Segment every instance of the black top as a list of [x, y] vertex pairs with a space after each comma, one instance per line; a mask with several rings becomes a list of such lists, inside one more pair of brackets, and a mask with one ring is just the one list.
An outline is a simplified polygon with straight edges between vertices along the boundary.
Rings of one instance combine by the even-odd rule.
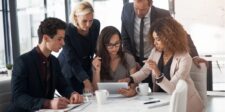
[[66, 81], [61, 72], [60, 66], [58, 61], [57, 58], [52, 55], [49, 56], [50, 68], [49, 68], [51, 75], [50, 80], [52, 81], [48, 87], [47, 89], [48, 91], [46, 96], [46, 86], [43, 82], [41, 76], [41, 69], [39, 65], [40, 59], [39, 55], [35, 47], [34, 49], [29, 52], [22, 55], [15, 61], [13, 68], [11, 84], [12, 86], [11, 91], [12, 89], [12, 102], [10, 106], [8, 111], [11, 112], [28, 112], [38, 110], [43, 107], [44, 101], [48, 99], [53, 99], [55, 90], [56, 90], [63, 96], [69, 98], [73, 90], [66, 82]]
[[[164, 53], [162, 52], [160, 59], [158, 63], [158, 67], [160, 71], [160, 72], [164, 74], [164, 78], [165, 76], [169, 81], [171, 79], [170, 74], [170, 70], [173, 58], [173, 56], [169, 59], [167, 63], [164, 65], [163, 56]], [[159, 86], [159, 91], [157, 92], [166, 92], [160, 87]]]
[[98, 20], [94, 19], [91, 27], [90, 28], [87, 36], [83, 36], [79, 34], [77, 27], [70, 23], [67, 28], [65, 34], [65, 44], [63, 47], [63, 49], [58, 58], [59, 59], [63, 74], [69, 83], [73, 88], [76, 92], [82, 93], [84, 87], [83, 82], [83, 81], [88, 79], [91, 80], [92, 78], [92, 71], [91, 67], [92, 65], [91, 63], [95, 52], [97, 39], [99, 34], [100, 27], [100, 23]]

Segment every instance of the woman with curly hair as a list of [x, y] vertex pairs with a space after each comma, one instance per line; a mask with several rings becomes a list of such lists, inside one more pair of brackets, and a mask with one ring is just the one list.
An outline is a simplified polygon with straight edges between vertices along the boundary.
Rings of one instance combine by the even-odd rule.
[[188, 43], [187, 38], [187, 34], [181, 24], [171, 17], [167, 17], [158, 20], [152, 24], [149, 32], [150, 42], [154, 43], [154, 48], [153, 48], [149, 57], [142, 68], [137, 72], [131, 75], [131, 77], [122, 80], [128, 82], [132, 81], [138, 83], [145, 79], [150, 74], [152, 77], [153, 86], [152, 89], [155, 92], [166, 92], [172, 94], [175, 89], [178, 80], [182, 79], [186, 81], [188, 86], [187, 107], [187, 112], [201, 112], [203, 108], [203, 103], [198, 92], [195, 87], [193, 82], [190, 76], [190, 71], [192, 64], [192, 59], [189, 53]]

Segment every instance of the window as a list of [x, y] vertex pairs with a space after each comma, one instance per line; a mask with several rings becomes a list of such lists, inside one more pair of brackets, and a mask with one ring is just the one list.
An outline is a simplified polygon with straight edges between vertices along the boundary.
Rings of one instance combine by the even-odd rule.
[[5, 47], [4, 44], [5, 46], [4, 41], [4, 37], [3, 24], [2, 9], [2, 1], [0, 1], [0, 68], [6, 67], [5, 66], [6, 62], [5, 64]]
[[38, 44], [38, 39], [37, 30], [40, 23], [45, 17], [45, 16], [50, 17], [56, 17], [65, 21], [65, 9], [64, 0], [56, 0], [58, 1], [53, 0], [25, 0], [24, 2], [20, 2], [20, 0], [17, 0], [18, 22], [19, 31], [20, 45], [20, 50], [21, 54], [22, 54], [30, 50], [35, 46]]

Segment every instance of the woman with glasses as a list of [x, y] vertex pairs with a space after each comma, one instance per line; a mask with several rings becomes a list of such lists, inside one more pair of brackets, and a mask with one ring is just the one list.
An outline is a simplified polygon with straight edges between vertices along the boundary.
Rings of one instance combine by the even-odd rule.
[[[136, 63], [133, 56], [130, 54], [126, 53], [122, 51], [121, 39], [121, 35], [119, 31], [115, 27], [111, 26], [106, 26], [101, 32], [98, 39], [97, 44], [97, 55], [92, 62], [93, 68], [93, 85], [94, 89], [97, 89], [97, 83], [100, 82], [116, 82], [136, 72]], [[123, 94], [125, 96], [134, 96], [136, 93], [134, 89], [131, 89], [135, 86], [134, 85], [130, 85], [133, 86], [127, 89], [123, 89], [119, 90], [119, 93]]]
[[72, 85], [74, 90], [80, 93], [83, 93], [83, 91], [88, 91], [92, 92], [93, 88], [91, 83], [92, 75], [91, 64], [93, 55], [95, 51], [97, 38], [99, 34], [100, 27], [100, 23], [98, 20], [94, 19], [94, 10], [92, 6], [89, 2], [84, 1], [77, 4], [71, 14], [71, 18], [72, 22], [68, 24], [65, 35], [65, 46], [64, 46], [62, 51], [59, 56], [59, 60], [62, 68], [62, 71], [69, 84]]

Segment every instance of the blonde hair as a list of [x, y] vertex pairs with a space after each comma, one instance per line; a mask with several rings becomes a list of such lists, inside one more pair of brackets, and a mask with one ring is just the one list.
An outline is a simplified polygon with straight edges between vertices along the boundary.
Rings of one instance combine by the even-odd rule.
[[77, 25], [77, 18], [75, 17], [79, 16], [88, 15], [86, 14], [94, 13], [94, 10], [92, 6], [89, 2], [85, 1], [81, 2], [75, 6], [70, 16], [72, 24], [73, 23], [76, 27]]

